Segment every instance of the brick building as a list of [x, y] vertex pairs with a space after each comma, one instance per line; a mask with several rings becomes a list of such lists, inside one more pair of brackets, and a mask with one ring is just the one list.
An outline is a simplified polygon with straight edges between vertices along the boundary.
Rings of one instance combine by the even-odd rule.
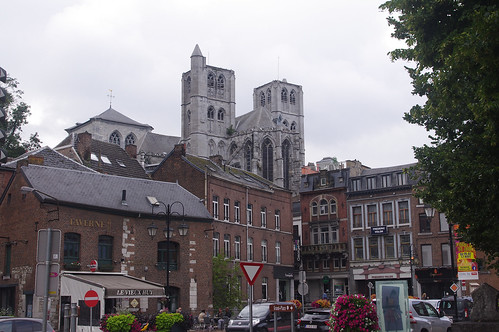
[[[212, 240], [211, 253], [214, 257], [220, 253], [235, 263], [242, 261], [262, 262], [264, 266], [255, 283], [253, 299], [284, 300], [292, 300], [294, 295], [293, 274], [293, 236], [291, 206], [291, 191], [277, 187], [271, 182], [249, 172], [222, 164], [222, 158], [215, 156], [210, 159], [193, 156], [186, 153], [184, 145], [176, 145], [174, 150], [165, 158], [151, 175], [153, 180], [176, 182], [203, 201], [214, 219], [213, 226], [206, 230], [206, 236]], [[243, 293], [247, 296], [246, 281], [242, 280]]]
[[[178, 306], [195, 311], [211, 306], [210, 297], [206, 296], [206, 290], [211, 288], [211, 252], [204, 249], [211, 246], [211, 239], [204, 236], [205, 230], [213, 228], [211, 215], [197, 197], [182, 188], [179, 184], [101, 174], [96, 172], [57, 168], [30, 164], [24, 159], [13, 173], [10, 168], [4, 174], [13, 174], [0, 203], [0, 227], [2, 234], [0, 249], [0, 296], [2, 308], [12, 307], [16, 316], [26, 316], [41, 317], [43, 298], [35, 294], [35, 278], [37, 250], [37, 230], [50, 228], [61, 232], [60, 268], [65, 275], [74, 273], [75, 277], [86, 280], [85, 274], [91, 261], [97, 259], [99, 269], [94, 273], [107, 279], [125, 275], [138, 278], [133, 283], [149, 287], [156, 282], [161, 290], [166, 283], [166, 268], [168, 255], [170, 264], [169, 284], [172, 310]], [[156, 312], [164, 303], [164, 297], [152, 292], [150, 296], [109, 296], [102, 300], [101, 310], [95, 318], [119, 308]], [[56, 327], [62, 302], [79, 302], [82, 298], [68, 298], [68, 294], [61, 294], [60, 298], [54, 297], [50, 303], [50, 318]], [[152, 239], [148, 233], [148, 228], [153, 224], [162, 229], [169, 215], [172, 231], [169, 249], [162, 234], [158, 234]], [[152, 197], [170, 207], [173, 213], [166, 215], [164, 205], [151, 205]], [[34, 188], [32, 193], [21, 192], [22, 187]], [[87, 279], [89, 288], [96, 284]]]

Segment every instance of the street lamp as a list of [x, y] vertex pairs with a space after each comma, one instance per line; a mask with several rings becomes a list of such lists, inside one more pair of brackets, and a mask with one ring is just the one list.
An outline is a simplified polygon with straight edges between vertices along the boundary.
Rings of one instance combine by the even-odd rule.
[[[452, 279], [451, 281], [454, 283], [456, 282], [456, 272], [454, 260], [454, 252], [453, 237], [452, 233], [453, 225], [449, 222], [448, 221], [449, 235], [450, 258], [451, 259]], [[426, 215], [430, 222], [435, 213], [435, 209], [431, 206], [425, 205], [424, 209]], [[453, 292], [454, 304], [455, 310], [455, 314], [456, 320], [458, 319], [457, 296], [457, 292]]]
[[[147, 196], [147, 199], [152, 206], [152, 212], [154, 211], [154, 207], [159, 206], [161, 203], [165, 208], [165, 212], [161, 211], [156, 214], [157, 215], [164, 214], [166, 218], [166, 227], [163, 232], [167, 240], [166, 277], [166, 288], [167, 306], [170, 311], [170, 292], [169, 283], [170, 261], [170, 239], [173, 235], [174, 229], [170, 227], [171, 215], [176, 214], [180, 216], [185, 217], [185, 211], [184, 206], [181, 202], [177, 201], [170, 204], [166, 204], [162, 202], [151, 196]], [[178, 228], [179, 233], [182, 237], [187, 235], [189, 226], [183, 222]], [[147, 227], [148, 233], [153, 239], [157, 232], [158, 227], [153, 223]], [[176, 204], [180, 205], [182, 209], [182, 214], [172, 210], [172, 207]]]
[[[47, 332], [48, 301], [49, 299], [50, 277], [50, 265], [52, 258], [51, 259], [52, 236], [51, 231], [50, 224], [48, 224], [47, 231], [47, 238], [46, 251], [45, 264], [46, 270], [44, 290], [44, 304], [43, 308], [42, 331]], [[59, 220], [59, 200], [51, 195], [31, 187], [23, 186], [20, 189], [22, 193], [37, 192], [48, 197], [52, 199], [56, 202], [56, 210], [47, 211], [48, 213], [57, 212], [57, 218], [49, 219], [48, 222], [53, 221]]]

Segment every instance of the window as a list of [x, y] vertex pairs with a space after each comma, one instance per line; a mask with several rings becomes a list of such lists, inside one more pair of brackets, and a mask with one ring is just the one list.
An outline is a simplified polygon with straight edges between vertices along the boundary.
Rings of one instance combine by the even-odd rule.
[[275, 219], [275, 228], [276, 230], [280, 230], [280, 210], [275, 210], [274, 221]]
[[352, 191], [360, 191], [361, 189], [361, 180], [359, 179], [355, 179], [351, 181], [352, 185]]
[[179, 247], [178, 243], [170, 241], [169, 246], [167, 241], [158, 241], [157, 262], [157, 268], [161, 270], [167, 270], [167, 264], [169, 257], [169, 270], [178, 270], [178, 259]]
[[230, 211], [230, 200], [228, 198], [224, 198], [224, 221], [229, 221]]
[[327, 225], [325, 226], [321, 226], [320, 229], [320, 243], [324, 243], [325, 244], [330, 243], [329, 231], [329, 227]]
[[74, 233], [64, 233], [64, 264], [66, 268], [70, 268], [68, 265], [75, 267], [79, 266], [80, 260], [80, 234]]
[[451, 254], [450, 247], [449, 243], [445, 243], [441, 244], [442, 261], [442, 265], [445, 266], [450, 266], [451, 264]]
[[448, 223], [446, 215], [444, 213], [440, 213], [439, 216], [440, 228], [440, 232], [448, 232], [449, 230], [449, 223]]
[[5, 258], [3, 275], [6, 276], [10, 276], [11, 274], [11, 263], [12, 249], [12, 245], [11, 243], [7, 243], [5, 246]]
[[381, 180], [381, 186], [384, 188], [389, 187], [391, 186], [390, 175], [382, 175]]
[[423, 245], [421, 246], [422, 254], [422, 266], [425, 267], [429, 267], [433, 265], [432, 260], [432, 246], [430, 245]]
[[210, 106], [208, 109], [207, 113], [207, 117], [208, 119], [212, 119], [213, 120], [214, 118], [215, 110], [213, 106]]
[[261, 253], [262, 257], [261, 258], [263, 263], [267, 262], [267, 242], [266, 240], [262, 240], [261, 243]]
[[217, 81], [217, 89], [219, 90], [223, 90], [225, 85], [225, 80], [223, 75], [219, 75]]
[[426, 215], [425, 213], [421, 213], [420, 215], [419, 213], [419, 219], [420, 227], [419, 232], [422, 233], [431, 233], [431, 227], [430, 220]]
[[262, 91], [260, 94], [260, 102], [261, 106], [265, 106], [265, 102], [266, 98], [265, 97], [265, 93]]
[[378, 237], [370, 237], [369, 240], [369, 251], [370, 259], [379, 259], [379, 252], [378, 241]]
[[218, 110], [217, 116], [217, 120], [222, 121], [224, 120], [224, 115], [225, 113], [224, 108], [223, 110], [222, 108]]
[[252, 143], [249, 141], [245, 143], [244, 150], [245, 169], [247, 171], [251, 171], [251, 163], [253, 156]]
[[287, 103], [288, 99], [288, 96], [287, 91], [284, 87], [281, 91], [281, 101], [285, 103]]
[[281, 244], [280, 242], [276, 242], [275, 244], [276, 260], [276, 264], [280, 264], [281, 262]]
[[253, 240], [252, 238], [248, 238], [247, 249], [247, 260], [249, 261], [253, 261]]
[[385, 258], [395, 258], [394, 241], [394, 240], [393, 236], [386, 236], [384, 237], [385, 251]]
[[262, 228], [266, 228], [267, 226], [266, 209], [265, 207], [261, 207], [261, 226]]
[[213, 196], [212, 207], [212, 211], [214, 219], [218, 220], [219, 216], [218, 205], [218, 196]]
[[375, 205], [368, 205], [367, 207], [368, 227], [373, 227], [377, 225], [377, 206]]
[[402, 201], [398, 203], [399, 211], [399, 224], [404, 224], [409, 223], [409, 214], [408, 201]]
[[316, 202], [312, 202], [311, 210], [312, 212], [312, 216], [317, 216], [318, 212], [318, 203]]
[[400, 235], [400, 243], [401, 253], [401, 257], [407, 258], [411, 258], [411, 250], [410, 235], [406, 234], [402, 235]]
[[393, 225], [393, 218], [392, 203], [384, 203], [382, 204], [383, 218], [383, 225], [389, 226], [387, 225]]
[[220, 234], [217, 232], [213, 232], [213, 256], [215, 257], [219, 255], [220, 251], [220, 247], [219, 243], [220, 239]]
[[230, 259], [230, 235], [228, 234], [224, 234], [224, 258], [228, 259], [229, 257]]
[[328, 204], [327, 200], [323, 199], [320, 202], [320, 213], [321, 215], [325, 215], [328, 214]]
[[337, 204], [335, 199], [332, 199], [330, 202], [330, 214], [336, 214]]
[[290, 104], [294, 104], [293, 105], [296, 103], [296, 99], [295, 92], [294, 90], [291, 90], [290, 95]]
[[131, 145], [135, 145], [135, 139], [136, 141], [134, 134], [130, 133], [125, 139], [125, 144], [126, 146]]
[[283, 184], [284, 188], [289, 189], [290, 187], [291, 162], [291, 145], [289, 141], [285, 140], [282, 144], [282, 149], [281, 147], [282, 152], [283, 174]]
[[362, 228], [362, 207], [360, 206], [356, 206], [352, 208], [353, 222], [353, 228]]
[[247, 207], [247, 223], [248, 225], [252, 225], [252, 204], [248, 204]]
[[267, 292], [268, 286], [268, 279], [267, 277], [263, 277], [262, 280], [262, 299], [265, 300], [268, 298], [268, 290]]
[[214, 74], [210, 72], [207, 77], [207, 84], [208, 88], [214, 88], [215, 86], [215, 81]]
[[291, 131], [295, 131], [296, 129], [296, 122], [293, 121], [290, 128]]
[[101, 270], [107, 270], [105, 271], [113, 270], [112, 252], [113, 250], [113, 237], [105, 235], [99, 235], [98, 242], [98, 268]]
[[327, 178], [321, 178], [320, 180], [320, 184], [321, 186], [325, 186], [327, 182], [326, 179]]
[[357, 260], [363, 260], [364, 258], [363, 249], [363, 239], [361, 238], [355, 238], [353, 239], [354, 243], [354, 259]]
[[270, 106], [271, 102], [271, 91], [269, 88], [267, 91], [267, 102]]
[[238, 201], [237, 200], [234, 204], [234, 218], [235, 223], [240, 223], [240, 202]]
[[407, 183], [407, 174], [403, 173], [397, 173], [397, 183], [399, 186], [406, 185]]
[[368, 190], [372, 189], [376, 189], [376, 178], [374, 177], [371, 177], [367, 178], [367, 188]]
[[120, 138], [121, 136], [118, 131], [114, 131], [110, 136], [109, 139], [109, 143], [116, 144], [116, 145], [120, 145]]
[[240, 260], [241, 258], [241, 237], [239, 236], [235, 236], [234, 249], [234, 259], [236, 260]]
[[189, 75], [186, 80], [186, 92], [189, 93], [191, 92], [191, 78]]
[[266, 138], [263, 143], [262, 148], [262, 157], [263, 167], [262, 176], [266, 179], [270, 181], [273, 181], [273, 147], [271, 142], [270, 139]]

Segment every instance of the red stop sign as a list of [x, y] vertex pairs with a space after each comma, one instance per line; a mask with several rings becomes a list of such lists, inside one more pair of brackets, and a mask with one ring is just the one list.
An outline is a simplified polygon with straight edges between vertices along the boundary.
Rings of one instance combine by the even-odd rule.
[[95, 307], [99, 301], [98, 293], [93, 290], [90, 290], [85, 293], [84, 300], [85, 304], [89, 307]]

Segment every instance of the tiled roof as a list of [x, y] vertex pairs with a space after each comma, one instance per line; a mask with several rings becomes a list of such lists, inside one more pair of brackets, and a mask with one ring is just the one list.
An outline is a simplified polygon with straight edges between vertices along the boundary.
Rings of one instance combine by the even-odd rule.
[[[54, 201], [49, 197], [42, 194], [44, 193], [54, 197], [58, 200], [60, 205], [76, 205], [84, 207], [113, 210], [118, 213], [133, 214], [151, 214], [152, 207], [146, 196], [156, 197], [158, 201], [172, 205], [172, 211], [182, 214], [181, 204], [172, 204], [177, 201], [183, 204], [186, 220], [194, 218], [209, 221], [213, 219], [201, 201], [195, 196], [176, 183], [165, 182], [78, 171], [35, 165], [21, 167], [22, 172], [27, 181], [29, 186], [41, 192], [38, 196], [41, 200]], [[154, 209], [155, 214], [165, 210], [164, 206], [160, 205]], [[123, 190], [126, 190], [126, 204], [122, 204]]]
[[92, 121], [97, 120], [107, 121], [112, 122], [141, 127], [147, 128], [152, 131], [153, 127], [147, 124], [143, 124], [136, 121], [130, 118], [115, 110], [111, 108], [111, 107], [102, 113], [91, 118], [83, 123], [78, 123], [74, 126], [66, 129], [67, 132], [70, 132]]

